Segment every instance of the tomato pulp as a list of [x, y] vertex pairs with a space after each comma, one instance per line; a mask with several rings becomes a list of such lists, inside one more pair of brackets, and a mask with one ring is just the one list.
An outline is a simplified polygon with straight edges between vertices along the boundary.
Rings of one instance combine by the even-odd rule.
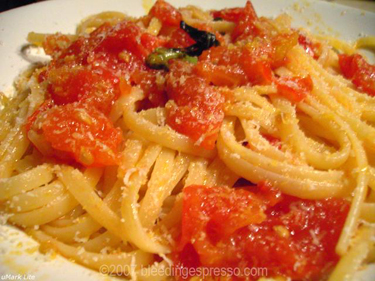
[[[185, 187], [184, 192], [181, 232], [174, 254], [176, 266], [189, 268], [208, 267], [217, 267], [231, 269], [238, 268], [242, 274], [231, 278], [245, 279], [246, 268], [264, 268], [268, 277], [281, 276], [289, 277], [295, 280], [319, 280], [329, 273], [340, 257], [334, 251], [349, 208], [348, 202], [342, 199], [305, 200], [283, 194], [277, 189], [266, 183], [261, 183], [256, 186], [231, 189], [222, 187], [193, 186]], [[256, 280], [262, 276], [247, 276]]]

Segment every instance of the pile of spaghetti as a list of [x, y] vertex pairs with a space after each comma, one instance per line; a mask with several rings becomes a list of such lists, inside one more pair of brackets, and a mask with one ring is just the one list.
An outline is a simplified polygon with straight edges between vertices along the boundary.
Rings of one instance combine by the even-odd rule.
[[[17, 95], [11, 100], [2, 99], [5, 106], [0, 113], [2, 128], [0, 135], [0, 207], [9, 217], [8, 222], [26, 231], [43, 245], [80, 264], [98, 270], [103, 265], [111, 266], [112, 273], [143, 280], [170, 278], [159, 271], [159, 276], [152, 275], [152, 269], [175, 268], [216, 268], [237, 269], [237, 279], [281, 278], [296, 280], [347, 280], [364, 265], [375, 261], [374, 234], [375, 204], [375, 68], [356, 52], [357, 47], [374, 43], [374, 38], [362, 38], [353, 46], [330, 37], [318, 38], [303, 30], [291, 29], [289, 16], [281, 15], [271, 20], [257, 15], [249, 1], [245, 7], [206, 12], [194, 6], [176, 9], [162, 0], [158, 0], [146, 16], [134, 18], [115, 12], [106, 12], [86, 18], [78, 27], [76, 35], [30, 33], [28, 39], [31, 44], [42, 46], [51, 59], [48, 64], [30, 69], [16, 81]], [[266, 276], [247, 276], [245, 268], [266, 268]]]

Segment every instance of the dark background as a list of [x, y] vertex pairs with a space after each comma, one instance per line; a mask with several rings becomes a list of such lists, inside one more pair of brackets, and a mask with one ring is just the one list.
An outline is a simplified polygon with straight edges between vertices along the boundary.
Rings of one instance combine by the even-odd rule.
[[21, 6], [34, 3], [44, 1], [42, 0], [0, 0], [0, 12], [2, 12], [11, 9]]

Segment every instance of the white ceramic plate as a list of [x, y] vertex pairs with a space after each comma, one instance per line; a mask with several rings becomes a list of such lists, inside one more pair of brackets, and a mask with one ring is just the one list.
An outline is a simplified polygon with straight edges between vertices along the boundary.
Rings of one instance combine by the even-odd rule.
[[[152, 4], [153, 0], [57, 0], [43, 2], [16, 9], [0, 14], [0, 91], [11, 92], [12, 80], [29, 64], [20, 55], [20, 49], [26, 42], [27, 33], [31, 31], [46, 33], [53, 33], [59, 31], [65, 33], [73, 33], [77, 24], [86, 16], [103, 11], [115, 10], [124, 12], [130, 15], [138, 16], [143, 15]], [[318, 1], [274, 0], [252, 0], [259, 15], [272, 16], [285, 12], [293, 16], [293, 26], [304, 26], [315, 32], [331, 34], [346, 40], [354, 40], [361, 36], [368, 35], [375, 35], [375, 14], [331, 3]], [[31, 280], [108, 280], [108, 277], [104, 276], [73, 263], [59, 256], [43, 255], [38, 252], [37, 248], [38, 244], [23, 233], [11, 227], [4, 225], [0, 225], [0, 277], [6, 274], [23, 274]], [[226, 7], [245, 6], [245, 0], [168, 0], [175, 6], [197, 5], [205, 9], [218, 9]], [[375, 280], [375, 267], [370, 266], [356, 276], [356, 280]]]

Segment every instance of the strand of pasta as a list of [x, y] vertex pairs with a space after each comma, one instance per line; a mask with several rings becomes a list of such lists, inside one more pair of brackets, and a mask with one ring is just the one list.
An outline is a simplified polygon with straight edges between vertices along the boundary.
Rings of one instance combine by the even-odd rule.
[[240, 118], [253, 119], [258, 121], [259, 125], [266, 129], [270, 133], [274, 133], [276, 129], [275, 122], [278, 114], [278, 110], [269, 102], [267, 98], [261, 95], [273, 94], [276, 93], [275, 88], [266, 86], [264, 87], [254, 86], [256, 87], [243, 87], [232, 90], [227, 98], [229, 102], [226, 103], [224, 109], [226, 116], [236, 116]]
[[5, 200], [10, 198], [14, 196], [28, 191], [45, 184], [49, 183], [53, 178], [52, 167], [47, 164], [43, 164], [23, 173], [14, 176], [6, 179], [2, 179], [0, 182], [0, 200]]
[[72, 259], [79, 263], [96, 270], [99, 270], [101, 266], [106, 265], [112, 270], [107, 273], [120, 273], [129, 274], [129, 269], [135, 266], [137, 268], [149, 265], [153, 261], [153, 257], [151, 254], [138, 250], [129, 253], [109, 254], [100, 254], [87, 251], [82, 247], [78, 249], [76, 247], [67, 245], [40, 231], [34, 230], [28, 230], [29, 234], [39, 241], [49, 249], [55, 250], [64, 256]]
[[[342, 94], [345, 93], [356, 97], [362, 95], [348, 88], [337, 79], [323, 69], [315, 62], [302, 53], [298, 47], [293, 50], [299, 58], [294, 57], [290, 62], [292, 71], [298, 71], [302, 68], [308, 71], [314, 80], [314, 89], [313, 93], [326, 105], [331, 108], [342, 117], [355, 132], [350, 133], [351, 140], [356, 157], [359, 172], [357, 178], [357, 186], [355, 190], [350, 211], [336, 249], [341, 255], [345, 253], [350, 243], [350, 238], [354, 235], [356, 226], [358, 225], [358, 219], [360, 215], [361, 206], [363, 203], [367, 194], [367, 186], [369, 178], [367, 170], [369, 169], [367, 162], [366, 154], [362, 145], [359, 141], [356, 135], [368, 146], [373, 146], [375, 129], [355, 117], [342, 106], [329, 93], [333, 88], [335, 93], [340, 89]], [[345, 131], [352, 132], [349, 128]], [[324, 81], [325, 85], [319, 81]], [[353, 107], [357, 106], [354, 103]]]
[[6, 206], [9, 212], [25, 212], [40, 208], [46, 205], [53, 200], [61, 195], [65, 194], [66, 190], [60, 181], [56, 180], [48, 184], [40, 187], [27, 192], [15, 195], [5, 202], [5, 206]]
[[65, 193], [65, 194], [61, 196], [56, 198], [46, 205], [41, 208], [37, 209], [27, 212], [23, 213], [13, 214], [9, 219], [10, 222], [23, 227], [29, 227], [42, 225], [57, 219], [70, 211], [78, 205], [78, 203], [69, 193]]
[[230, 33], [234, 28], [235, 24], [231, 22], [223, 20], [221, 21], [214, 21], [212, 16], [207, 12], [197, 7], [190, 5], [186, 7], [181, 9], [181, 12], [183, 20], [188, 24], [194, 26], [199, 26], [203, 24], [204, 24], [210, 27], [214, 30], [218, 32], [226, 33]]
[[[127, 226], [125, 230], [127, 236], [131, 242], [144, 251], [152, 253], [164, 253], [168, 252], [168, 248], [160, 243], [156, 242], [151, 232], [147, 232], [143, 227], [139, 218], [138, 195], [140, 188], [144, 185], [147, 180], [147, 175], [157, 158], [161, 150], [161, 146], [159, 145], [151, 144], [145, 149], [144, 154], [136, 164], [134, 168], [129, 169], [124, 176], [124, 181], [125, 187], [123, 191], [123, 198], [121, 206], [121, 213], [123, 218], [126, 218], [126, 222]], [[137, 146], [137, 140], [127, 142], [127, 146], [125, 150], [124, 156], [129, 155], [133, 150], [132, 145]]]
[[[356, 132], [358, 136], [364, 143], [370, 149], [375, 146], [375, 128], [360, 120], [359, 116], [348, 110], [340, 103], [341, 100], [345, 100], [345, 96], [356, 97], [366, 94], [361, 94], [350, 88], [345, 84], [340, 82], [340, 78], [329, 73], [319, 65], [316, 61], [306, 54], [304, 52], [300, 47], [294, 47], [290, 52], [288, 56], [290, 60], [287, 67], [295, 74], [300, 75], [310, 74], [314, 81], [314, 85], [313, 94], [320, 102], [333, 110], [337, 114], [343, 118]], [[351, 102], [351, 108], [359, 108], [356, 103]]]
[[59, 227], [63, 227], [68, 226], [74, 224], [75, 219], [77, 219], [82, 215], [85, 213], [85, 212], [81, 205], [79, 205], [71, 211], [66, 214], [57, 220], [54, 221], [49, 223], [48, 225], [53, 226]]
[[373, 203], [363, 203], [361, 207], [361, 219], [365, 220], [366, 221], [371, 223], [375, 223], [375, 204]]
[[[368, 163], [367, 158], [364, 147], [351, 127], [345, 120], [340, 120], [339, 116], [333, 116], [345, 131], [351, 143], [354, 154], [356, 160], [358, 173], [356, 178], [357, 186], [355, 187], [352, 201], [349, 213], [347, 217], [346, 221], [336, 248], [336, 250], [340, 255], [344, 254], [349, 246], [350, 238], [355, 234], [355, 229], [358, 225], [358, 219], [360, 215], [361, 208], [360, 207], [364, 201], [367, 194], [367, 187], [369, 179], [368, 172]], [[312, 97], [308, 97], [307, 101], [317, 109], [321, 114], [326, 112], [329, 110], [317, 102]]]
[[194, 144], [189, 138], [174, 131], [167, 126], [160, 127], [147, 120], [140, 117], [136, 110], [136, 103], [144, 98], [144, 93], [139, 89], [133, 86], [131, 94], [125, 94], [117, 101], [123, 104], [123, 118], [124, 122], [129, 129], [146, 139], [152, 142], [159, 143], [164, 146], [174, 150], [198, 156], [207, 157], [212, 157], [215, 152], [206, 150], [194, 145]]
[[[344, 187], [343, 183], [341, 182], [342, 172], [338, 171], [322, 171], [314, 170], [308, 167], [296, 167], [286, 163], [278, 162], [277, 160], [268, 158], [251, 150], [244, 147], [235, 140], [234, 131], [234, 120], [226, 118], [223, 123], [218, 141], [218, 148], [219, 154], [223, 161], [235, 172], [245, 178], [253, 182], [257, 182], [265, 178], [275, 182], [279, 186], [281, 190], [289, 194], [301, 196], [301, 190], [304, 191], [302, 196], [306, 198], [320, 198], [328, 196], [332, 196], [341, 192]], [[253, 172], [250, 167], [254, 167]], [[244, 161], [248, 164], [243, 165]]]
[[273, 158], [273, 159], [281, 161], [286, 161], [290, 162], [290, 157], [285, 153], [280, 150], [276, 147], [272, 145], [260, 134], [259, 129], [259, 125], [252, 120], [244, 119], [241, 118], [240, 121], [245, 134], [246, 140], [252, 140], [247, 144], [249, 148], [267, 157]]
[[66, 186], [69, 191], [75, 198], [92, 217], [109, 231], [120, 238], [124, 241], [128, 240], [125, 234], [124, 230], [125, 226], [120, 219], [103, 201], [97, 194], [92, 187], [87, 181], [84, 177], [82, 173], [77, 170], [70, 167], [63, 166], [57, 174], [60, 179]]
[[103, 249], [108, 248], [114, 248], [119, 246], [122, 241], [121, 238], [119, 238], [108, 231], [105, 231], [105, 232], [91, 239], [86, 242], [74, 245], [75, 247], [79, 247], [79, 246], [83, 247], [86, 251], [95, 252], [101, 252]]
[[358, 270], [362, 263], [364, 259], [369, 255], [370, 249], [374, 249], [374, 242], [372, 239], [375, 234], [375, 231], [373, 227], [361, 226], [358, 231], [358, 235], [355, 237], [355, 241], [350, 249], [340, 260], [333, 271], [328, 280], [331, 281], [346, 281], [353, 280], [353, 276]]
[[76, 223], [65, 227], [57, 227], [46, 225], [41, 227], [41, 230], [47, 234], [65, 243], [73, 243], [79, 239], [83, 239], [90, 236], [92, 234], [102, 228], [102, 225], [94, 220], [90, 215], [86, 213], [78, 218], [76, 219]]
[[277, 108], [279, 108], [283, 115], [283, 122], [280, 123], [280, 134], [283, 141], [290, 143], [297, 152], [303, 154], [308, 164], [319, 169], [335, 169], [343, 165], [347, 160], [351, 151], [351, 146], [348, 138], [345, 133], [335, 122], [331, 115], [315, 114], [311, 116], [313, 121], [318, 122], [331, 132], [339, 144], [340, 148], [339, 150], [332, 153], [326, 150], [321, 151], [324, 146], [305, 136], [305, 135], [299, 127], [295, 109], [288, 101], [280, 99], [274, 99], [273, 102]]
[[186, 172], [188, 167], [189, 161], [188, 156], [178, 155], [174, 160], [174, 152], [167, 149], [163, 149], [156, 160], [152, 174], [149, 181], [148, 181], [146, 193], [140, 204], [139, 215], [142, 225], [146, 228], [151, 228], [154, 224], [157, 218], [161, 214], [161, 209], [165, 199], [169, 196], [177, 184]]

